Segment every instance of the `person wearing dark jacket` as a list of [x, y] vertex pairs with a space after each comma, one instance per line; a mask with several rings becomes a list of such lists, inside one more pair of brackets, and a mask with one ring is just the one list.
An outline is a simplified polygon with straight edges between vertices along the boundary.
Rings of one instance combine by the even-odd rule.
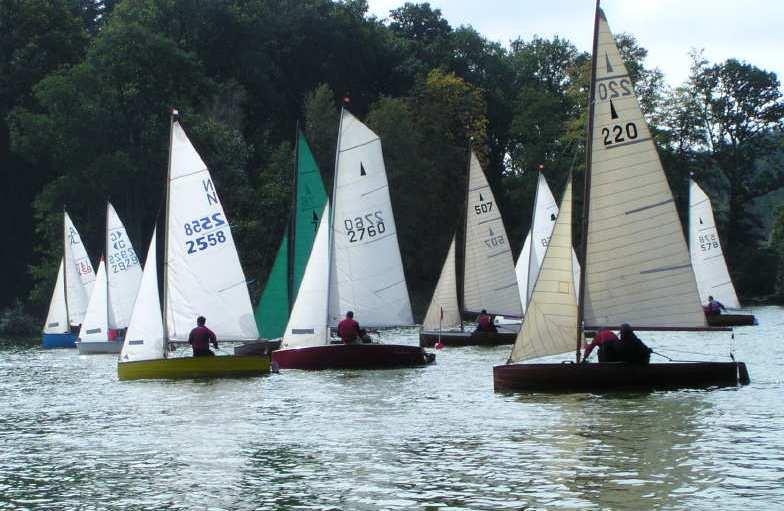
[[194, 357], [209, 356], [214, 356], [214, 352], [209, 349], [209, 345], [211, 342], [215, 349], [218, 349], [218, 345], [216, 336], [213, 331], [205, 326], [206, 320], [202, 315], [197, 318], [197, 327], [191, 330], [188, 341], [192, 348]]
[[623, 323], [620, 329], [620, 342], [618, 343], [619, 353], [621, 361], [634, 364], [648, 365], [652, 350], [649, 348], [637, 337], [628, 323]]

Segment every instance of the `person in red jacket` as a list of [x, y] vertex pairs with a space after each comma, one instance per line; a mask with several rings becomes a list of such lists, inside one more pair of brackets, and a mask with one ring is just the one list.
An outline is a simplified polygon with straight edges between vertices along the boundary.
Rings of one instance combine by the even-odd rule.
[[492, 316], [489, 315], [485, 309], [482, 309], [476, 320], [477, 322], [477, 326], [474, 333], [485, 332], [489, 332], [493, 333], [498, 331], [494, 323]]
[[359, 340], [362, 334], [358, 322], [353, 319], [353, 311], [347, 311], [345, 318], [338, 325], [338, 336], [340, 337], [344, 344], [350, 344]]
[[606, 328], [603, 328], [596, 332], [592, 341], [592, 342], [586, 345], [583, 356], [583, 362], [587, 362], [588, 358], [593, 350], [607, 342], [616, 343], [619, 341], [618, 337], [610, 330]]
[[206, 320], [202, 315], [197, 318], [197, 327], [190, 332], [188, 341], [192, 347], [194, 357], [207, 356], [214, 356], [214, 352], [209, 349], [209, 345], [211, 342], [215, 349], [218, 349], [218, 345], [216, 335], [210, 329], [205, 326]]

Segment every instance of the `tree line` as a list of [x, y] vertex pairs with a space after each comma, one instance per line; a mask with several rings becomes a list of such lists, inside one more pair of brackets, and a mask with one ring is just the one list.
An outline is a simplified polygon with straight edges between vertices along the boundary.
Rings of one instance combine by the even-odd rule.
[[[563, 37], [522, 36], [507, 46], [489, 40], [469, 26], [453, 27], [432, 5], [405, 3], [382, 20], [368, 14], [366, 0], [0, 0], [0, 163], [5, 240], [0, 305], [42, 316], [48, 303], [62, 250], [61, 213], [67, 207], [95, 263], [103, 242], [105, 201], [110, 199], [122, 217], [138, 253], [142, 254], [162, 204], [167, 155], [169, 111], [176, 106], [190, 137], [210, 169], [227, 212], [254, 300], [260, 292], [281, 238], [289, 211], [295, 130], [299, 124], [309, 140], [328, 190], [331, 186], [339, 106], [345, 105], [381, 136], [403, 259], [416, 316], [424, 311], [461, 212], [469, 141], [478, 153], [493, 188], [517, 255], [529, 225], [537, 171], [543, 172], [558, 197], [571, 170], [578, 190], [584, 168], [585, 130], [591, 56]], [[784, 296], [784, 210], [775, 210], [784, 195], [784, 103], [777, 75], [736, 59], [713, 63], [694, 51], [690, 78], [677, 88], [668, 87], [660, 70], [646, 67], [646, 52], [629, 33], [616, 37], [651, 127], [683, 220], [687, 220], [688, 178], [691, 174], [713, 199], [729, 267], [742, 298]]]

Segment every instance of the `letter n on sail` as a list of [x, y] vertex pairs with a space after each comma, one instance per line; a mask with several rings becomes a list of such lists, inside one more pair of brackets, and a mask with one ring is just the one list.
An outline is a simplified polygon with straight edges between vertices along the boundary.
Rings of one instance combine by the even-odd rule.
[[215, 189], [211, 179], [210, 178], [202, 180], [202, 182], [206, 197], [209, 205], [218, 204], [219, 203]]

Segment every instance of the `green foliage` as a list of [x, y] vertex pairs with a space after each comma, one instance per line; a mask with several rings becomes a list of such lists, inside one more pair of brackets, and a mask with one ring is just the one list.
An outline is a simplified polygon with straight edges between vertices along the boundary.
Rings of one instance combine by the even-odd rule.
[[771, 234], [770, 247], [776, 262], [776, 275], [774, 291], [780, 302], [784, 302], [784, 207], [779, 207], [776, 211], [776, 215]]
[[40, 321], [25, 311], [21, 301], [17, 300], [12, 306], [0, 311], [0, 337], [16, 337], [31, 337], [37, 334], [40, 329]]

